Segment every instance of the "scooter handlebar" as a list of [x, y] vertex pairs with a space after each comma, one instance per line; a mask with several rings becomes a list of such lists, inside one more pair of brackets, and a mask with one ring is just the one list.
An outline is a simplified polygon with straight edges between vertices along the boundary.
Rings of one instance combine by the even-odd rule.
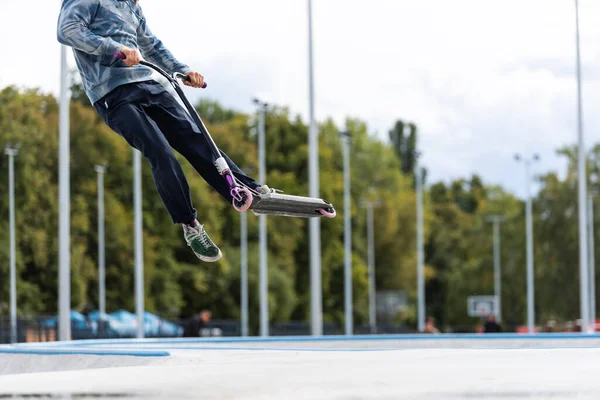
[[[192, 81], [191, 80], [190, 77], [184, 74], [178, 72], [174, 75], [177, 77], [188, 82]], [[115, 55], [119, 58], [123, 60], [127, 59], [126, 58], [126, 55], [122, 52], [121, 51], [117, 51]], [[158, 68], [147, 62], [142, 61], [142, 64], [152, 67], [157, 70], [158, 70]], [[207, 83], [205, 81], [202, 87], [202, 88], [206, 88], [207, 87]], [[161, 72], [163, 71], [158, 71]]]

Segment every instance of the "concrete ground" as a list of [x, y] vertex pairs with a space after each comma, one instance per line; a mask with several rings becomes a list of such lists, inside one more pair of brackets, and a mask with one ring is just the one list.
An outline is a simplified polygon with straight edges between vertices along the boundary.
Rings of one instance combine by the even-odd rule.
[[[10, 354], [13, 358], [0, 377], [0, 398], [21, 398], [25, 395], [52, 395], [46, 398], [66, 398], [175, 399], [326, 399], [481, 399], [485, 400], [530, 399], [600, 399], [600, 382], [597, 378], [600, 358], [600, 337], [568, 337], [564, 336], [527, 338], [500, 336], [488, 339], [469, 337], [426, 337], [383, 337], [376, 340], [302, 340], [277, 339], [239, 341], [220, 340], [123, 341], [79, 343], [43, 347], [19, 346], [11, 350], [74, 352], [75, 354]], [[76, 354], [80, 351], [104, 351], [123, 352], [119, 355]], [[126, 356], [125, 351], [156, 352], [155, 356]], [[30, 370], [54, 371], [25, 373], [22, 365], [27, 359]], [[52, 369], [53, 359], [57, 368], [64, 368], [61, 372]], [[158, 356], [161, 351], [168, 352], [169, 356]], [[6, 356], [0, 348], [0, 361]]]

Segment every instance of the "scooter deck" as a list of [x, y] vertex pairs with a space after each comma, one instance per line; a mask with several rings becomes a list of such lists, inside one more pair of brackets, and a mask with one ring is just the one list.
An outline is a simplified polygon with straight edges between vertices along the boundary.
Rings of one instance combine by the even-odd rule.
[[269, 193], [265, 195], [255, 196], [252, 205], [249, 210], [256, 215], [275, 215], [291, 217], [309, 218], [324, 217], [319, 211], [319, 209], [329, 210], [333, 208], [332, 204], [321, 199], [315, 198], [275, 193]]

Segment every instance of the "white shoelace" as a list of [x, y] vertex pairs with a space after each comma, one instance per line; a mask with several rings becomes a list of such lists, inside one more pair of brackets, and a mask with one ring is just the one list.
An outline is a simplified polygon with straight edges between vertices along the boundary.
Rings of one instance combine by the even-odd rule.
[[188, 246], [192, 240], [199, 238], [201, 242], [205, 247], [209, 247], [208, 239], [206, 235], [201, 233], [196, 227], [188, 227], [190, 228], [188, 236], [189, 241]]

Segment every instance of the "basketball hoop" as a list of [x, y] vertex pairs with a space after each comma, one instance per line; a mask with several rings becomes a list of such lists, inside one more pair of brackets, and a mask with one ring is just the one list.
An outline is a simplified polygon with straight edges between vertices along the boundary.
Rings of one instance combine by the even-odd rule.
[[490, 315], [495, 313], [497, 303], [497, 299], [493, 296], [469, 296], [468, 301], [468, 315], [474, 317], [485, 318]]

